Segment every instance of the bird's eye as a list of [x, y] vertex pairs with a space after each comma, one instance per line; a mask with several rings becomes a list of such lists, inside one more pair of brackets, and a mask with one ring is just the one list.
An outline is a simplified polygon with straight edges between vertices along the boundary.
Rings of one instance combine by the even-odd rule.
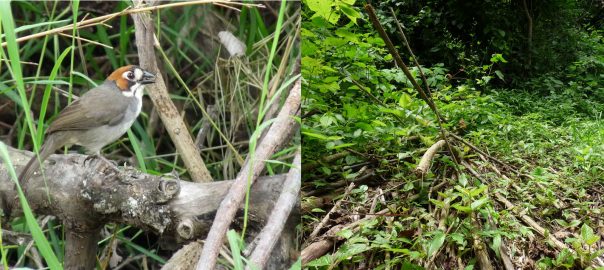
[[133, 80], [134, 80], [134, 73], [132, 72], [128, 72], [127, 75], [128, 79]]

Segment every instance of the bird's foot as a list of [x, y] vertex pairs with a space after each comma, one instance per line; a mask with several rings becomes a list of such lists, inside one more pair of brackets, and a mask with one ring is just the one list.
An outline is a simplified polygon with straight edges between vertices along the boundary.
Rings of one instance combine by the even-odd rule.
[[87, 161], [91, 161], [93, 159], [99, 159], [105, 163], [106, 167], [110, 168], [116, 172], [116, 173], [120, 173], [120, 172], [119, 168], [115, 165], [114, 166], [113, 162], [107, 159], [101, 155], [99, 154], [92, 154], [94, 155], [90, 155], [84, 160], [84, 164], [86, 164]]

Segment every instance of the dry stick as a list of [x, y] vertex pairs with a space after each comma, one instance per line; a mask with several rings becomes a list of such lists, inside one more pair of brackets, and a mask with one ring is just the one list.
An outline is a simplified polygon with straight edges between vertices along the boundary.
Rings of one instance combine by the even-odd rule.
[[440, 140], [434, 144], [425, 152], [420, 161], [418, 166], [416, 168], [414, 172], [420, 176], [424, 176], [430, 168], [431, 162], [435, 155], [439, 150], [441, 148], [445, 145], [445, 141], [444, 140]]
[[[474, 242], [472, 246], [475, 253], [480, 266], [480, 270], [492, 270], [494, 269], [490, 260], [487, 252], [485, 243], [477, 233], [473, 233]], [[474, 212], [471, 218], [473, 227], [481, 229], [481, 225], [478, 221], [478, 214]]]
[[[477, 234], [474, 237], [474, 250], [477, 254], [477, 258], [482, 269], [488, 269], [488, 270], [492, 269], [490, 266], [491, 264], [484, 248], [484, 243]], [[466, 161], [462, 161], [462, 165], [473, 175], [477, 178], [483, 183], [485, 182], [480, 176]], [[511, 263], [510, 258], [505, 254], [505, 250], [502, 250], [500, 245], [500, 251], [502, 259], [506, 268], [508, 268]], [[473, 214], [472, 218], [472, 222], [476, 228], [481, 226], [478, 222], [478, 216]], [[490, 222], [492, 226], [497, 226], [492, 222]]]
[[[208, 182], [213, 180], [211, 175], [205, 165], [195, 144], [188, 131], [188, 129], [175, 106], [171, 100], [161, 73], [157, 64], [156, 57], [153, 46], [154, 42], [154, 29], [152, 21], [148, 14], [137, 14], [132, 15], [135, 26], [136, 45], [138, 50], [140, 65], [150, 70], [156, 74], [156, 83], [147, 86], [147, 91], [157, 110], [161, 119], [185, 165], [193, 181], [198, 182]], [[139, 5], [142, 0], [139, 0], [134, 2]]]
[[515, 173], [520, 174], [513, 166], [506, 163], [488, 154], [471, 143], [459, 136], [453, 133], [448, 133], [448, 135], [465, 144], [469, 147], [473, 149], [473, 150], [498, 163], [503, 166], [507, 167], [515, 172]]
[[[547, 233], [546, 237], [546, 230], [542, 227], [535, 221], [529, 216], [524, 214], [519, 213], [520, 217], [524, 222], [535, 230], [540, 235], [547, 238], [554, 246], [561, 250], [568, 249], [574, 254], [575, 252], [551, 234]], [[511, 210], [517, 207], [513, 204], [498, 192], [494, 192], [495, 198], [501, 203], [506, 206], [507, 209]], [[462, 163], [470, 173], [476, 177], [484, 183], [479, 174], [473, 169], [471, 167], [468, 163], [462, 161]], [[596, 267], [600, 265], [596, 262], [592, 262], [592, 266]]]
[[[508, 248], [505, 239], [502, 239], [502, 245], [500, 245], [499, 249], [502, 261], [505, 269], [508, 270], [514, 270], [514, 265], [510, 257]], [[508, 180], [506, 175], [501, 174], [501, 173], [492, 163], [488, 161], [486, 157], [482, 155], [478, 155], [483, 161], [487, 163], [488, 167], [494, 171], [498, 176], [504, 178]], [[497, 229], [497, 226], [490, 213], [488, 213], [488, 222], [490, 226], [496, 229]]]
[[453, 160], [457, 165], [459, 162], [451, 145], [448, 140], [446, 135], [446, 131], [443, 125], [444, 119], [440, 113], [439, 113], [438, 109], [432, 100], [428, 97], [424, 91], [414, 78], [403, 61], [400, 55], [389, 38], [387, 34], [376, 16], [375, 11], [371, 4], [366, 4], [365, 8], [374, 27], [378, 32], [380, 36], [384, 41], [390, 53], [393, 57], [397, 65], [404, 73], [418, 92], [420, 96], [428, 105], [435, 114], [438, 121], [439, 128], [441, 137], [445, 142]]
[[297, 79], [290, 92], [288, 97], [266, 136], [258, 145], [254, 156], [249, 155], [246, 160], [235, 181], [227, 194], [221, 203], [209, 233], [207, 237], [200, 257], [196, 269], [199, 270], [209, 270], [214, 269], [218, 256], [221, 247], [230, 224], [231, 224], [239, 206], [243, 202], [248, 186], [252, 185], [264, 168], [264, 161], [270, 158], [279, 145], [283, 144], [287, 138], [290, 131], [298, 127], [297, 123], [293, 118], [299, 111], [301, 103], [301, 79]]
[[[301, 185], [301, 149], [299, 148], [294, 159], [293, 164], [283, 185], [281, 194], [278, 199], [273, 210], [273, 214], [269, 218], [264, 228], [257, 237], [259, 241], [249, 259], [251, 264], [260, 269], [264, 269], [268, 260], [269, 256], [281, 234], [287, 220], [293, 208], [298, 204]], [[245, 269], [250, 270], [249, 264]]]
[[386, 208], [374, 214], [370, 215], [351, 223], [344, 225], [338, 225], [333, 227], [327, 232], [322, 236], [322, 240], [315, 242], [309, 245], [302, 250], [300, 257], [303, 265], [304, 265], [310, 261], [319, 257], [327, 253], [332, 248], [335, 241], [334, 236], [339, 232], [345, 229], [357, 230], [360, 224], [364, 222], [384, 215], [390, 212], [390, 208]]
[[398, 30], [409, 53], [411, 55], [414, 62], [418, 69], [423, 82], [426, 88], [427, 96], [431, 98], [431, 91], [424, 73], [423, 72], [421, 67], [417, 60], [417, 59], [412, 50], [404, 32], [403, 29], [402, 25], [399, 20], [398, 20], [392, 7], [390, 7], [390, 10], [397, 26]]
[[334, 212], [338, 210], [342, 202], [350, 193], [354, 187], [355, 185], [354, 183], [350, 183], [350, 184], [345, 191], [341, 200], [338, 200], [331, 209], [323, 218], [320, 223], [316, 226], [307, 239], [311, 241], [317, 236], [320, 231], [329, 220], [330, 215]]
[[[217, 118], [217, 112], [218, 114], [216, 107], [213, 105], [208, 105], [206, 109], [208, 116], [203, 118], [202, 121], [201, 127], [197, 135], [195, 140], [195, 144], [198, 148], [200, 150], [205, 147], [204, 146], [204, 142], [209, 139], [207, 138], [210, 133], [211, 127], [210, 118]], [[206, 143], [209, 145], [209, 142]]]
[[195, 265], [195, 261], [190, 258], [195, 258], [199, 257], [202, 245], [201, 245], [200, 241], [193, 241], [193, 242], [186, 244], [175, 253], [172, 256], [162, 267], [161, 270], [186, 269], [194, 269]]
[[104, 47], [109, 49], [114, 50], [114, 47], [98, 42], [84, 38], [78, 36], [74, 36], [70, 34], [60, 33], [58, 33], [58, 35], [70, 38], [73, 38], [79, 41], [79, 42], [82, 41], [93, 44], [99, 46]]
[[[514, 270], [514, 265], [511, 259], [509, 254], [509, 250], [505, 239], [502, 239], [502, 243], [499, 247], [500, 256], [503, 263], [505, 269], [508, 270]], [[490, 226], [496, 229], [497, 229], [497, 226], [493, 220], [491, 215], [489, 212], [488, 217], [488, 222]]]
[[[561, 250], [567, 249], [573, 254], [577, 253], [574, 250], [569, 248], [569, 247], [549, 233], [546, 233], [546, 230], [542, 227], [530, 217], [520, 213], [520, 217], [526, 224], [530, 226], [542, 236], [547, 238], [554, 246]], [[509, 201], [503, 196], [496, 191], [494, 194], [497, 200], [503, 204], [509, 209], [515, 208], [515, 205]], [[595, 260], [590, 263], [592, 267], [596, 268], [604, 266], [604, 263]]]
[[[199, 0], [195, 1], [179, 2], [155, 6], [130, 9], [130, 8], [122, 11], [98, 17], [82, 21], [75, 24], [75, 27], [79, 29], [96, 25], [101, 24], [118, 16], [128, 15], [131, 14], [148, 11], [155, 11], [161, 9], [167, 8], [202, 4], [231, 5], [235, 5], [249, 7], [265, 7], [261, 4], [249, 4], [237, 2], [213, 0]], [[32, 39], [54, 34], [73, 29], [74, 25], [70, 24], [68, 25], [22, 37], [15, 39], [17, 43]], [[0, 46], [6, 47], [7, 43], [3, 42]]]
[[339, 159], [347, 156], [351, 153], [350, 152], [346, 150], [341, 152], [332, 155], [326, 156], [320, 159], [320, 161], [313, 161], [306, 163], [302, 165], [302, 170], [305, 171], [309, 171], [314, 169], [320, 165], [321, 165], [321, 161], [322, 162], [328, 163]]
[[140, 255], [130, 256], [127, 258], [120, 264], [114, 268], [111, 269], [113, 270], [119, 270], [127, 266], [134, 261], [141, 259], [147, 256], [148, 255], [142, 254], [138, 254]]
[[[546, 230], [542, 227], [530, 217], [524, 214], [520, 214], [520, 218], [527, 224], [530, 226], [542, 236], [546, 238]], [[513, 204], [503, 196], [497, 192], [494, 193], [496, 199], [501, 203], [505, 205], [508, 210], [513, 210], [516, 206]], [[547, 233], [547, 237], [559, 250], [565, 249], [569, 248], [562, 242], [556, 238], [551, 234]]]

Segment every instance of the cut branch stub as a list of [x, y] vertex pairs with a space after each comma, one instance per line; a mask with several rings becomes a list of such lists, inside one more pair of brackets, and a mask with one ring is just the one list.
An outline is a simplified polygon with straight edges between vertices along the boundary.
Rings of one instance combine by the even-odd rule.
[[[109, 219], [124, 221], [142, 228], [149, 228], [161, 233], [171, 224], [171, 211], [168, 205], [164, 204], [176, 196], [180, 190], [179, 182], [148, 175], [144, 175], [138, 174], [133, 171], [127, 171], [121, 174], [133, 173], [127, 177], [104, 177], [95, 172], [91, 172], [87, 174], [85, 179], [82, 183], [82, 188], [81, 195], [91, 202], [94, 210], [105, 215]], [[124, 183], [123, 179], [131, 179]], [[140, 213], [147, 213], [141, 216]]]
[[436, 153], [444, 146], [446, 142], [443, 140], [439, 140], [439, 141], [432, 145], [424, 154], [415, 170], [415, 173], [419, 176], [423, 176], [427, 173], [429, 169], [433, 159]]

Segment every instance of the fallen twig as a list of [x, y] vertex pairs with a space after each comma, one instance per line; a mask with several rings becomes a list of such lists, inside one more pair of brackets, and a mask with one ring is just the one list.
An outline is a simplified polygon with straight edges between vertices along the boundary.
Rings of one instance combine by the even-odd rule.
[[331, 209], [323, 218], [319, 223], [313, 230], [307, 239], [307, 242], [312, 242], [313, 239], [318, 235], [320, 231], [325, 225], [329, 220], [330, 215], [334, 212], [338, 210], [342, 202], [350, 193], [355, 186], [354, 182], [350, 184], [346, 189], [342, 197], [342, 199], [338, 200]]
[[223, 240], [240, 204], [241, 204], [245, 196], [248, 185], [251, 186], [264, 168], [264, 161], [270, 158], [278, 146], [282, 145], [288, 137], [292, 129], [297, 129], [297, 122], [292, 118], [298, 114], [301, 103], [301, 79], [297, 79], [289, 94], [289, 95], [274, 122], [271, 126], [266, 136], [259, 144], [255, 152], [255, 156], [249, 155], [234, 183], [218, 209], [217, 213], [205, 243], [200, 257], [196, 269], [200, 270], [204, 269], [209, 270], [214, 269]]
[[327, 253], [333, 246], [335, 242], [334, 238], [338, 232], [347, 229], [356, 230], [361, 223], [388, 213], [391, 211], [387, 208], [378, 212], [374, 215], [370, 215], [351, 223], [344, 225], [338, 225], [333, 227], [325, 233], [320, 241], [314, 242], [312, 243], [302, 250], [301, 255], [301, 260], [303, 265]]
[[519, 173], [513, 166], [506, 163], [490, 155], [474, 145], [461, 137], [453, 133], [449, 133], [447, 134], [460, 142], [461, 142], [465, 144], [469, 147], [475, 151], [492, 160], [498, 163], [503, 166], [507, 167], [516, 173], [519, 174]]
[[[298, 149], [293, 162], [293, 168], [291, 168], [283, 185], [281, 194], [273, 209], [273, 213], [269, 218], [265, 226], [258, 236], [257, 235], [258, 242], [253, 252], [249, 258], [251, 265], [260, 269], [265, 269], [266, 263], [270, 254], [280, 235], [291, 212], [297, 204], [298, 206], [301, 183], [301, 173], [300, 169], [301, 165], [301, 149]], [[249, 264], [245, 269], [250, 270]]]

